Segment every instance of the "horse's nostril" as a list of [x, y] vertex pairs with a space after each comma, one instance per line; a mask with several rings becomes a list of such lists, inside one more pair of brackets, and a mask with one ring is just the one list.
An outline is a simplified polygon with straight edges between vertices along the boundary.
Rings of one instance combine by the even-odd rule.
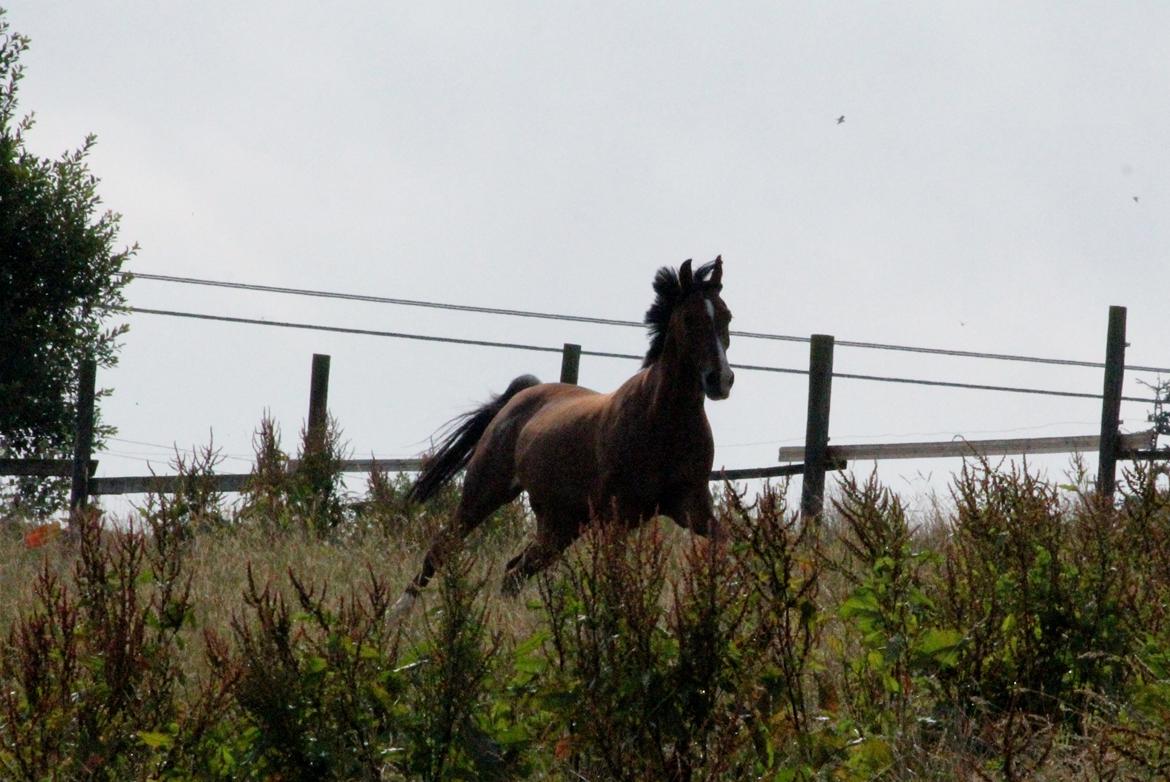
[[733, 372], [729, 374], [728, 386], [729, 388], [734, 384], [735, 378], [735, 376]]

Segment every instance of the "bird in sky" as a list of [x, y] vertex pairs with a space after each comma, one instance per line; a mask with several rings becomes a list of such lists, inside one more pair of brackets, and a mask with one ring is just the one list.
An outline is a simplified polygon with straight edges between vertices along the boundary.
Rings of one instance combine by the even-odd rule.
[[843, 124], [845, 121], [845, 115], [841, 115], [836, 119], [836, 124]]
[[1132, 200], [1136, 203], [1139, 203], [1139, 196], [1135, 195], [1136, 196], [1132, 196]]

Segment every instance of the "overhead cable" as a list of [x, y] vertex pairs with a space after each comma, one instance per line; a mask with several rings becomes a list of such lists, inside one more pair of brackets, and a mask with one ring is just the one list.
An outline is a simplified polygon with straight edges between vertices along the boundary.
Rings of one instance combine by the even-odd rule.
[[[138, 279], [272, 293], [437, 309], [445, 310], [616, 326], [644, 328], [644, 323], [635, 321], [458, 304], [430, 301], [255, 284], [251, 284], [166, 275], [127, 272], [122, 275]], [[908, 352], [955, 357], [972, 358], [1104, 369], [1104, 362], [1098, 362], [998, 353], [933, 348], [848, 340], [835, 340], [835, 346], [854, 348]], [[811, 338], [801, 336], [731, 330], [730, 335], [744, 338], [807, 343]], [[1126, 370], [1170, 373], [1170, 368], [1135, 365], [1126, 365]]]
[[[125, 311], [132, 313], [176, 317], [229, 323], [265, 326], [431, 342], [554, 353], [562, 353], [563, 348], [525, 344], [363, 329], [296, 322], [265, 320], [187, 312], [133, 307], [125, 307]], [[835, 378], [862, 380], [977, 390], [1032, 394], [1078, 398], [1101, 399], [1101, 394], [1020, 387], [977, 384], [833, 372]], [[751, 371], [803, 375], [808, 375], [808, 370], [749, 364], [730, 364], [733, 368]], [[642, 361], [642, 355], [588, 350], [582, 349], [581, 355]], [[1122, 396], [1123, 401], [1154, 403], [1154, 399]]]

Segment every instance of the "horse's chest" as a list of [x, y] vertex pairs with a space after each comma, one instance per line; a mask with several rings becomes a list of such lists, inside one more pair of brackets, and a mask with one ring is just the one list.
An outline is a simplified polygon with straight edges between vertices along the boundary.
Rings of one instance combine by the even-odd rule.
[[710, 468], [713, 451], [712, 444], [693, 439], [682, 441], [672, 438], [648, 438], [616, 452], [616, 456], [606, 464], [601, 472], [602, 481], [599, 490], [602, 495], [623, 497], [638, 504], [656, 506], [683, 487], [698, 481], [705, 481]]

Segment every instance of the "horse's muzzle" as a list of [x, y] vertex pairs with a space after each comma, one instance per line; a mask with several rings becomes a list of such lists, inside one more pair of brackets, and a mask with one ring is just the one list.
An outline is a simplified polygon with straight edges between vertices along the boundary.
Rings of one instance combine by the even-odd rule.
[[731, 388], [734, 382], [734, 372], [729, 369], [725, 372], [715, 369], [704, 372], [702, 378], [703, 390], [708, 399], [716, 401], [725, 399], [729, 397]]

